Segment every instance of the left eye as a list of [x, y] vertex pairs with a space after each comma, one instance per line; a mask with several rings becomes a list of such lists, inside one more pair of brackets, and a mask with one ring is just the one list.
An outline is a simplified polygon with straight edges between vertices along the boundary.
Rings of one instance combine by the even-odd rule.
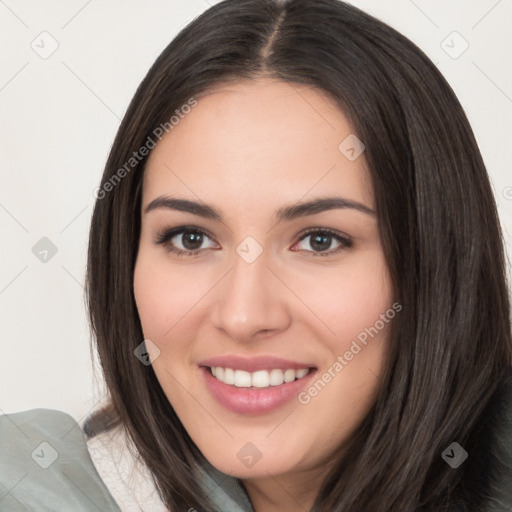
[[[351, 240], [332, 231], [323, 229], [318, 229], [307, 232], [299, 241], [299, 244], [303, 242], [309, 238], [311, 240], [305, 245], [309, 245], [313, 250], [312, 251], [306, 248], [299, 249], [307, 252], [311, 252], [313, 256], [326, 256], [335, 253], [352, 246], [352, 242]], [[330, 250], [333, 241], [337, 241], [338, 245], [334, 250]]]

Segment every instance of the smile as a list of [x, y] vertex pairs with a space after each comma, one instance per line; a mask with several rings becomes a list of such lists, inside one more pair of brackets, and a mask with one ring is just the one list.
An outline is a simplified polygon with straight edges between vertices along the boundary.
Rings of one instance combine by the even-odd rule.
[[279, 409], [288, 403], [298, 403], [293, 399], [306, 388], [317, 373], [317, 367], [304, 361], [293, 361], [271, 356], [262, 356], [250, 358], [228, 355], [205, 359], [199, 362], [199, 369], [203, 377], [206, 390], [222, 407], [232, 412], [245, 415], [259, 415], [272, 412]]
[[225, 384], [240, 388], [248, 388], [252, 387], [259, 388], [267, 388], [271, 386], [279, 386], [285, 383], [291, 383], [306, 376], [310, 372], [310, 368], [294, 369], [289, 368], [285, 370], [279, 369], [260, 370], [253, 372], [217, 366], [218, 367], [210, 367], [210, 372], [216, 379]]

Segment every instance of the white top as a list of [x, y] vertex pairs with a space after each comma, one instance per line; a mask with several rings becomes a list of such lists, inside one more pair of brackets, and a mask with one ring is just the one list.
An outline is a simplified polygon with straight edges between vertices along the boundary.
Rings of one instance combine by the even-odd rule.
[[110, 431], [99, 434], [87, 441], [87, 447], [94, 465], [103, 481], [120, 508], [122, 512], [168, 512], [160, 498], [149, 470], [140, 457], [136, 448], [126, 434], [124, 428], [118, 426]]

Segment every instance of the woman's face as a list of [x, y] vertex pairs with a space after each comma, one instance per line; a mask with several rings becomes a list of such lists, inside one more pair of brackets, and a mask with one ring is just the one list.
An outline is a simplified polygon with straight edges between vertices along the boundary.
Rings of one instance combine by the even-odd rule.
[[[143, 186], [142, 229], [134, 277], [135, 297], [143, 329], [158, 381], [187, 431], [206, 458], [221, 471], [245, 479], [315, 473], [358, 426], [373, 403], [383, 367], [390, 321], [394, 315], [392, 287], [378, 232], [371, 182], [360, 147], [345, 116], [330, 99], [316, 89], [267, 79], [223, 87], [203, 96], [157, 145], [148, 159]], [[173, 250], [197, 251], [193, 254], [178, 254]], [[329, 197], [332, 203], [317, 203]]]

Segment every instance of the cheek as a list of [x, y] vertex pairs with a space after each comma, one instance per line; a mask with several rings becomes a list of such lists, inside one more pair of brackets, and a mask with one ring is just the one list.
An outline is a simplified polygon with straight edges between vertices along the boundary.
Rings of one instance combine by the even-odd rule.
[[160, 338], [163, 332], [166, 323], [166, 319], [175, 309], [178, 304], [178, 302], [172, 294], [166, 293], [165, 281], [150, 267], [138, 262], [135, 269], [134, 276], [134, 290], [135, 300], [145, 338], [155, 339]]
[[180, 328], [179, 322], [201, 298], [204, 293], [187, 272], [169, 272], [169, 265], [162, 265], [157, 258], [149, 258], [142, 249], [137, 262], [134, 273], [134, 294], [137, 308], [145, 337], [157, 340], [162, 340]]
[[379, 320], [393, 304], [393, 289], [382, 255], [372, 253], [345, 267], [341, 267], [335, 272], [330, 271], [324, 278], [320, 276], [302, 278], [300, 288], [303, 292], [304, 302], [311, 304], [311, 310], [316, 313], [324, 327], [321, 329], [327, 333], [324, 338], [337, 352], [347, 350], [352, 340], [379, 321], [379, 330], [384, 331]]
[[158, 258], [150, 257], [141, 250], [134, 272], [134, 295], [145, 340], [150, 339], [159, 349], [158, 356], [152, 362], [153, 369], [160, 383], [170, 402], [176, 407], [183, 401], [180, 390], [181, 386], [176, 386], [176, 377], [186, 388], [190, 386], [189, 380], [190, 376], [186, 369], [189, 358], [190, 336], [185, 330], [192, 306], [198, 302], [198, 289], [190, 285], [190, 277], [181, 273], [169, 271], [169, 266], [158, 262]]

